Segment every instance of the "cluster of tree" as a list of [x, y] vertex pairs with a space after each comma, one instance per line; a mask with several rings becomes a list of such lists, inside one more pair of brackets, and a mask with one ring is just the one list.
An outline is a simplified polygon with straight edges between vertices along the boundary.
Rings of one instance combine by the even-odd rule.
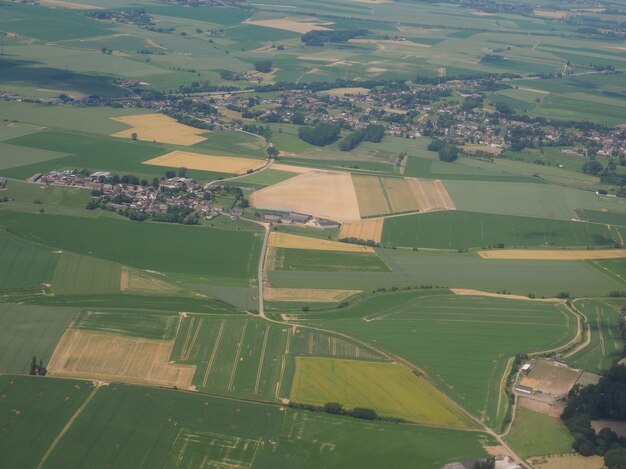
[[349, 237], [345, 238], [338, 239], [340, 240], [338, 241], [353, 244], [363, 245], [375, 247], [380, 247], [380, 243], [378, 243], [372, 240], [364, 240], [359, 238], [353, 237]]
[[259, 135], [269, 142], [272, 136], [272, 132], [269, 126], [258, 126], [255, 124], [245, 124], [241, 127], [243, 131], [253, 133]]
[[610, 469], [621, 469], [626, 467], [626, 438], [620, 437], [607, 427], [596, 433], [591, 425], [591, 420], [598, 420], [602, 419], [620, 421], [626, 421], [626, 366], [615, 364], [605, 376], [601, 378], [598, 384], [585, 386], [575, 385], [569, 393], [566, 406], [561, 418], [574, 438], [573, 448], [583, 456], [597, 455], [605, 455], [605, 465]]
[[48, 369], [43, 366], [42, 359], [40, 359], [38, 364], [37, 361], [36, 356], [32, 356], [31, 364], [29, 374], [32, 375], [37, 375], [42, 376], [46, 375], [47, 371], [47, 370]]
[[[215, 92], [230, 92], [239, 90], [239, 88], [235, 86], [222, 86], [212, 85], [207, 81], [203, 82], [193, 81], [189, 86], [181, 85], [179, 87], [179, 92], [182, 94], [196, 93]], [[191, 72], [191, 70], [187, 70], [187, 71]]]
[[354, 30], [313, 30], [303, 34], [301, 37], [301, 41], [308, 46], [323, 46], [326, 42], [337, 43], [346, 42], [354, 37], [365, 36], [370, 32], [365, 29], [356, 29]]
[[337, 140], [339, 136], [341, 128], [337, 125], [325, 123], [319, 123], [314, 126], [304, 126], [299, 128], [298, 133], [299, 138], [308, 143], [317, 146], [325, 146]]
[[[618, 328], [620, 332], [620, 335], [623, 341], [626, 341], [626, 306], [622, 306], [620, 310], [620, 314], [618, 320]], [[625, 294], [622, 296], [626, 296], [626, 291]]]
[[166, 53], [162, 51], [158, 51], [147, 49], [140, 49], [136, 51], [137, 54], [146, 55], [157, 55], [162, 56], [167, 55]]
[[493, 73], [477, 73], [475, 74], [461, 74], [442, 77], [432, 77], [420, 75], [416, 76], [414, 83], [421, 84], [427, 84], [436, 85], [451, 81], [474, 81], [479, 80], [485, 82], [494, 82], [498, 80], [516, 78], [521, 78], [520, 74], [508, 73], [503, 73], [499, 74]]
[[466, 98], [461, 106], [461, 110], [464, 112], [469, 112], [476, 108], [483, 108], [483, 96], [470, 96]]
[[258, 61], [254, 62], [254, 66], [255, 70], [261, 73], [267, 73], [271, 72], [272, 68], [272, 61], [268, 60], [261, 60], [263, 61]]
[[329, 402], [322, 406], [317, 406], [305, 404], [292, 403], [288, 406], [295, 408], [326, 413], [336, 415], [343, 415], [366, 420], [389, 420], [399, 422], [403, 422], [403, 419], [395, 418], [385, 418], [378, 416], [375, 410], [369, 408], [357, 407], [353, 409], [344, 409], [342, 404], [334, 402]]
[[377, 143], [383, 139], [385, 130], [384, 126], [377, 124], [370, 124], [363, 128], [355, 131], [354, 131], [339, 142], [339, 149], [342, 151], [349, 151], [355, 148], [363, 141], [373, 142]]
[[446, 142], [442, 140], [434, 140], [428, 145], [427, 149], [430, 151], [434, 151], [438, 152], [440, 162], [441, 161], [448, 162], [452, 162], [458, 159], [459, 150], [457, 146], [453, 144]]
[[145, 28], [150, 27], [154, 27], [155, 24], [152, 17], [146, 13], [145, 8], [130, 8], [132, 9], [114, 10], [98, 10], [88, 11], [83, 14], [88, 17], [100, 20], [114, 21], [122, 23], [130, 23]]

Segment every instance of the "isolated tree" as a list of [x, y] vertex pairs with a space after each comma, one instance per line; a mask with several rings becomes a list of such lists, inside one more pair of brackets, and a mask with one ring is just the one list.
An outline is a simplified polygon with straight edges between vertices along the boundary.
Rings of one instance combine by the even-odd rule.
[[268, 158], [276, 158], [278, 155], [278, 151], [276, 147], [272, 146], [271, 146], [267, 148], [267, 152]]
[[131, 135], [131, 139], [134, 141], [136, 141], [138, 137], [137, 133], [133, 132]]
[[254, 63], [255, 70], [261, 73], [269, 73], [272, 69], [272, 62], [268, 60], [264, 60], [262, 61], [258, 61]]

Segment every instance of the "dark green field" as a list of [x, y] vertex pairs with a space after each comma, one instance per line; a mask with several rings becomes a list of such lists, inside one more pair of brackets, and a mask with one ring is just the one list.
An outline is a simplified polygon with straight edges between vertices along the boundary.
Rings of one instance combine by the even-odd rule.
[[589, 246], [613, 246], [616, 242], [606, 225], [546, 219], [455, 211], [445, 211], [391, 218], [385, 221], [383, 236], [381, 243], [388, 246], [396, 246], [453, 249], [484, 248], [502, 243], [507, 248], [519, 247], [556, 246], [572, 247]]
[[0, 290], [24, 290], [41, 288], [43, 284], [51, 283], [58, 260], [60, 256], [53, 253], [51, 249], [35, 243], [27, 241], [5, 231], [0, 231], [0, 276]]

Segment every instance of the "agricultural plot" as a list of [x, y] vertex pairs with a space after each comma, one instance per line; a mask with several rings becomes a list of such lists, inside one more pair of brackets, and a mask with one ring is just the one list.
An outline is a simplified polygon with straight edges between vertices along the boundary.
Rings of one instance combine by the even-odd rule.
[[383, 187], [382, 179], [374, 177], [352, 175], [352, 180], [356, 193], [361, 217], [366, 218], [372, 216], [389, 214], [392, 209], [388, 203], [387, 194]]
[[520, 380], [519, 384], [532, 388], [537, 392], [551, 397], [556, 399], [565, 398], [570, 390], [581, 377], [582, 372], [579, 370], [560, 365], [548, 360], [541, 359], [534, 363], [532, 368], [529, 373]]
[[339, 235], [339, 239], [346, 239], [353, 238], [365, 241], [371, 241], [375, 243], [380, 243], [383, 235], [383, 230], [385, 219], [381, 218], [375, 218], [366, 220], [343, 223]]
[[166, 224], [130, 222], [126, 220], [100, 219], [3, 212], [0, 217], [0, 225], [14, 233], [56, 248], [90, 255], [142, 269], [149, 269], [161, 272], [175, 272], [221, 279], [216, 283], [248, 286], [248, 282], [256, 273], [260, 248], [260, 232], [240, 231], [201, 227], [191, 227]]
[[447, 210], [454, 209], [455, 205], [441, 181], [434, 181], [410, 179], [384, 178], [383, 183], [393, 212], [398, 213], [414, 211], [419, 211], [426, 212], [436, 210]]
[[264, 298], [268, 301], [293, 302], [338, 302], [346, 299], [363, 291], [359, 290], [315, 289], [292, 289], [270, 288], [264, 288]]
[[297, 356], [312, 357], [322, 357], [338, 359], [378, 361], [385, 360], [380, 354], [373, 349], [361, 343], [332, 335], [312, 330], [301, 328], [294, 328], [291, 335], [289, 351]]
[[8, 372], [25, 373], [30, 371], [32, 357], [35, 356], [43, 361], [44, 367], [48, 364], [57, 343], [77, 312], [75, 308], [66, 308], [24, 305], [6, 304], [2, 303], [0, 307], [0, 371]]
[[237, 174], [244, 174], [257, 170], [267, 164], [261, 160], [214, 155], [210, 155], [180, 151], [174, 151], [167, 154], [144, 162], [144, 164], [158, 166], [176, 168], [185, 168], [194, 170], [215, 172]]
[[518, 407], [516, 413], [513, 425], [510, 432], [506, 438], [507, 443], [514, 449], [519, 456], [526, 459], [532, 456], [542, 456], [569, 453], [572, 451], [573, 438], [565, 426], [559, 418], [547, 415], [522, 407]]
[[[149, 389], [120, 385], [110, 385], [98, 389], [93, 398], [69, 428], [47, 460], [51, 467], [82, 466], [96, 460], [116, 467], [129, 468], [144, 464], [154, 467], [174, 465], [185, 467], [201, 462], [217, 467], [225, 465], [241, 468], [260, 467], [301, 467], [306, 469], [318, 467], [322, 464], [331, 469], [355, 465], [368, 469], [387, 464], [403, 466], [419, 458], [421, 468], [437, 469], [447, 462], [486, 455], [481, 445], [492, 443], [492, 439], [483, 433], [401, 425], [385, 422], [370, 422], [366, 425], [355, 419], [283, 408], [278, 406], [230, 400], [160, 389]], [[143, 432], [134, 431], [138, 426]]]
[[125, 292], [148, 294], [173, 294], [180, 293], [182, 289], [175, 285], [161, 279], [157, 275], [135, 269], [130, 269], [122, 266], [119, 281], [119, 287], [120, 291]]
[[481, 258], [488, 259], [513, 259], [536, 260], [589, 260], [612, 259], [622, 259], [626, 257], [626, 250], [621, 249], [607, 250], [510, 250], [500, 249], [502, 250], [479, 251], [478, 254]]
[[131, 138], [135, 134], [137, 140], [149, 141], [187, 146], [194, 145], [207, 139], [202, 135], [207, 131], [178, 123], [174, 118], [160, 114], [143, 114], [141, 115], [127, 116], [114, 118], [114, 120], [131, 126], [132, 128], [113, 134], [114, 137]]
[[372, 408], [380, 415], [403, 418], [416, 423], [462, 427], [472, 426], [471, 420], [459, 409], [454, 406], [423, 380], [399, 365], [391, 363], [356, 361], [320, 358], [296, 357], [296, 369], [290, 397], [293, 402], [315, 405], [323, 405], [328, 402], [337, 402], [349, 409], [356, 407]]
[[4, 436], [0, 439], [0, 450], [3, 455], [3, 465], [10, 467], [37, 467], [48, 449], [70, 419], [88, 397], [93, 389], [92, 384], [85, 381], [59, 380], [36, 377], [1, 375], [0, 380], [0, 427]]
[[139, 310], [119, 310], [93, 311], [89, 310], [79, 312], [70, 327], [87, 332], [97, 332], [115, 334], [123, 336], [159, 340], [171, 340], [175, 338], [179, 323], [179, 316], [147, 312]]
[[[410, 361], [424, 370], [433, 382], [465, 408], [494, 428], [500, 428], [508, 402], [501, 388], [508, 358], [515, 354], [554, 348], [569, 342], [576, 335], [576, 320], [562, 305], [529, 301], [525, 302], [483, 297], [464, 297], [414, 291], [377, 295], [368, 300], [340, 310], [337, 314], [321, 313], [315, 316], [316, 323], [327, 329], [336, 330], [377, 345]], [[342, 321], [333, 321], [331, 317], [342, 318]]]
[[614, 246], [615, 240], [608, 228], [602, 224], [523, 217], [456, 211], [448, 211], [389, 218], [385, 220], [381, 244], [394, 246], [452, 249], [463, 249], [496, 246], [500, 243], [507, 247], [562, 246], [566, 247], [589, 246]]
[[575, 301], [574, 305], [586, 318], [590, 336], [590, 342], [583, 348], [566, 358], [566, 362], [575, 367], [583, 369], [593, 373], [601, 373], [609, 369], [614, 361], [620, 357], [625, 343], [621, 340], [618, 324], [619, 307], [597, 300], [584, 299]]
[[327, 272], [388, 272], [389, 268], [380, 258], [376, 253], [352, 252], [320, 251], [304, 249], [291, 249], [275, 248], [268, 254], [267, 263], [267, 269], [274, 270], [310, 271]]
[[50, 284], [59, 258], [58, 254], [54, 254], [51, 249], [35, 243], [24, 240], [5, 231], [0, 231], [0, 266], [0, 290], [21, 290], [41, 288], [45, 284]]
[[58, 253], [59, 261], [54, 272], [54, 276], [51, 283], [53, 290], [56, 294], [82, 294], [116, 292], [120, 291], [120, 284], [121, 266], [113, 262], [68, 252]]
[[375, 253], [372, 247], [350, 244], [322, 239], [308, 237], [273, 231], [269, 234], [268, 246], [274, 248], [326, 251], [362, 253]]

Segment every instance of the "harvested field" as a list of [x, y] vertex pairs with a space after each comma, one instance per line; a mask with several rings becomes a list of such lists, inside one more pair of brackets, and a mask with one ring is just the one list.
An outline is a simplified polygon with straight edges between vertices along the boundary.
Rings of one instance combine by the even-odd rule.
[[68, 377], [120, 382], [135, 384], [146, 384], [171, 387], [176, 386], [182, 389], [193, 389], [192, 380], [197, 366], [170, 364], [170, 357], [174, 344], [174, 340], [152, 340], [104, 333], [90, 332], [69, 328], [59, 342], [49, 363], [48, 368], [50, 375]]
[[603, 457], [599, 456], [591, 456], [587, 457], [575, 454], [577, 455], [553, 456], [536, 458], [530, 459], [534, 467], [539, 467], [542, 469], [570, 469], [574, 468], [579, 469], [598, 469], [604, 467], [603, 461]]
[[275, 248], [298, 249], [324, 251], [338, 251], [347, 252], [370, 253], [375, 253], [372, 247], [326, 240], [317, 238], [312, 238], [279, 232], [271, 232], [267, 246]]
[[183, 167], [188, 169], [206, 171], [236, 174], [244, 174], [251, 170], [256, 170], [262, 167], [267, 163], [264, 160], [245, 158], [210, 155], [181, 151], [176, 150], [156, 158], [144, 162], [144, 164], [177, 168]]
[[314, 168], [291, 165], [286, 164], [274, 163], [271, 168], [275, 170], [290, 172], [302, 174], [314, 171], [318, 171]]
[[316, 24], [317, 18], [309, 17], [302, 17], [298, 18], [288, 18], [259, 20], [247, 20], [243, 23], [254, 25], [295, 32], [302, 34], [315, 30], [328, 30], [329, 28]]
[[417, 211], [425, 212], [437, 210], [446, 210], [455, 209], [455, 206], [442, 182], [438, 180], [421, 180], [415, 179], [383, 178], [383, 182], [385, 187], [394, 213]]
[[501, 294], [470, 289], [451, 288], [450, 290], [455, 294], [461, 296], [476, 296], [493, 297], [505, 299], [518, 300], [535, 301], [552, 302], [561, 303], [565, 301], [557, 298], [536, 298], [532, 299], [527, 296], [520, 295], [506, 294]]
[[432, 46], [428, 44], [422, 44], [407, 40], [404, 41], [400, 40], [396, 40], [388, 39], [390, 40], [378, 39], [360, 39], [351, 39], [347, 42], [353, 43], [368, 44], [373, 44], [378, 45], [382, 50], [386, 46], [403, 46], [407, 47], [428, 48]]
[[271, 301], [298, 302], [337, 302], [342, 301], [351, 296], [362, 292], [362, 290], [333, 290], [327, 289], [271, 288], [266, 288], [264, 296], [266, 300]]
[[362, 290], [335, 290], [313, 289], [300, 289], [278, 288], [267, 288], [265, 296], [268, 301], [291, 302], [339, 302], [351, 296], [362, 292]]
[[299, 175], [280, 183], [260, 190], [253, 193], [250, 198], [251, 205], [258, 208], [285, 211], [295, 211], [337, 221], [359, 220], [360, 216], [357, 198], [350, 174], [316, 171]]
[[342, 96], [352, 94], [352, 95], [359, 94], [369, 94], [370, 90], [368, 88], [360, 87], [345, 87], [343, 88], [336, 88], [322, 91], [318, 92], [319, 95]]
[[366, 220], [344, 223], [341, 228], [339, 235], [339, 239], [351, 238], [355, 238], [366, 241], [373, 241], [376, 243], [380, 243], [382, 235], [385, 218], [375, 218]]
[[626, 258], [626, 250], [614, 250], [501, 250], [477, 251], [482, 258], [489, 259], [509, 259], [532, 260], [582, 260]]
[[357, 197], [361, 217], [367, 217], [377, 215], [382, 215], [390, 213], [390, 208], [388, 205], [386, 197], [381, 184], [381, 180], [377, 177], [352, 175], [352, 180]]
[[207, 132], [204, 130], [195, 128], [187, 125], [181, 124], [171, 117], [160, 114], [143, 114], [141, 115], [126, 116], [113, 118], [113, 120], [132, 126], [131, 128], [114, 134], [112, 136], [124, 138], [132, 138], [133, 133], [137, 133], [137, 139], [145, 141], [151, 141], [186, 146], [190, 146], [206, 140], [207, 138], [199, 135]]
[[103, 8], [96, 6], [88, 4], [78, 3], [68, 1], [60, 0], [40, 0], [39, 3], [45, 6], [55, 8], [63, 8], [81, 10], [99, 10]]
[[467, 144], [462, 146], [462, 150], [467, 153], [483, 152], [495, 155], [500, 155], [502, 152], [502, 148], [498, 148], [492, 147], [488, 145], [476, 144]]
[[561, 19], [567, 16], [568, 12], [566, 11], [558, 11], [538, 10], [533, 10], [533, 15], [537, 17], [543, 18], [554, 19]]

